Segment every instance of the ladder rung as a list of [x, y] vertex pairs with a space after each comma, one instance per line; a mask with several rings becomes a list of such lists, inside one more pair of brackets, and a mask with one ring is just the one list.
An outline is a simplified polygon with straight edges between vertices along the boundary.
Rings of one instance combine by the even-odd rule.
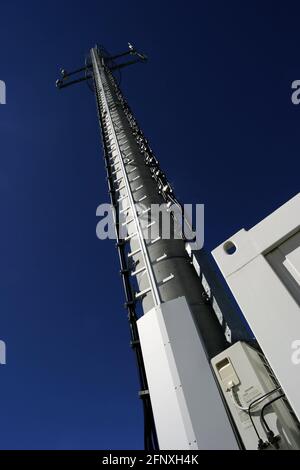
[[131, 206], [127, 206], [127, 207], [121, 210], [120, 213], [121, 214], [122, 214], [131, 209]]
[[167, 258], [167, 254], [165, 252], [162, 256], [156, 259], [156, 262], [159, 262], [166, 258]]
[[124, 185], [118, 188], [116, 188], [116, 191], [120, 192], [122, 190], [126, 188], [126, 185]]
[[121, 177], [113, 181], [113, 183], [118, 183], [124, 179], [124, 176]]
[[131, 275], [131, 276], [135, 276], [141, 273], [146, 270], [146, 267], [143, 267], [137, 270], [132, 272]]
[[125, 195], [121, 196], [120, 198], [118, 198], [117, 202], [119, 202], [129, 197], [127, 196], [129, 195]]
[[138, 249], [132, 252], [128, 253], [128, 258], [130, 258], [134, 256], [140, 252], [141, 252], [141, 248]]
[[146, 289], [137, 293], [136, 292], [135, 298], [137, 299], [144, 296], [145, 295], [151, 291], [151, 287], [150, 287]]
[[151, 211], [151, 210], [150, 206], [149, 208], [143, 210], [137, 215], [140, 215], [138, 216], [143, 215]]
[[134, 222], [134, 220], [136, 219], [132, 218], [130, 220], [123, 223], [122, 222], [122, 226], [124, 226], [128, 225], [133, 222]]
[[143, 188], [145, 186], [143, 184], [138, 187], [132, 190], [132, 193], [134, 193]]
[[157, 241], [161, 240], [161, 237], [160, 236], [155, 239], [151, 241], [151, 244], [155, 244]]
[[175, 277], [174, 274], [171, 273], [167, 278], [163, 279], [162, 284], [163, 284], [171, 280]]
[[121, 149], [122, 156], [123, 154], [124, 159], [130, 157], [132, 155], [132, 151], [131, 151], [127, 154], [124, 153], [124, 149], [123, 152]]
[[138, 167], [134, 167], [134, 168], [127, 172], [128, 175], [135, 171], [137, 168]]
[[153, 221], [147, 225], [146, 228], [147, 229], [156, 224], [156, 221]]
[[137, 203], [141, 202], [147, 198], [147, 195], [145, 195], [137, 201]]
[[133, 178], [131, 182], [133, 182], [139, 179], [140, 177], [140, 175], [137, 175], [137, 176]]
[[138, 234], [138, 232], [135, 232], [135, 233], [128, 235], [125, 239], [125, 241], [128, 241], [133, 238], [137, 236]]

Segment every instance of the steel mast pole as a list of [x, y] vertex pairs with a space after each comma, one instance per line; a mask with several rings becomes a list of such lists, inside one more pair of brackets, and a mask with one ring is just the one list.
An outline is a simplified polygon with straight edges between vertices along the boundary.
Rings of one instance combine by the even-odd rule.
[[[114, 213], [116, 235], [131, 333], [132, 345], [136, 353], [141, 385], [140, 395], [143, 400], [145, 415], [145, 448], [155, 450], [158, 446], [163, 449], [236, 449], [240, 443], [235, 426], [220, 393], [210, 361], [215, 356], [229, 346], [206, 291], [193, 265], [184, 239], [175, 237], [174, 232], [181, 230], [173, 219], [171, 230], [172, 236], [167, 239], [161, 236], [160, 220], [152, 215], [152, 206], [176, 202], [171, 186], [163, 172], [120, 89], [113, 74], [114, 70], [144, 59], [131, 45], [129, 52], [112, 58], [97, 46], [92, 49], [85, 70], [85, 79], [93, 79], [108, 179], [110, 197]], [[124, 64], [115, 64], [114, 59], [128, 54], [135, 55], [137, 59]], [[68, 84], [68, 74], [63, 70], [63, 79], [56, 83], [61, 88], [84, 79], [78, 79]], [[120, 235], [122, 226], [128, 230], [125, 239]], [[151, 238], [147, 237], [151, 227]]]
[[[126, 255], [132, 264], [128, 274], [135, 279], [139, 289], [135, 294], [134, 302], [141, 301], [143, 314], [147, 316], [153, 311], [160, 312], [161, 306], [179, 298], [186, 299], [185, 308], [181, 316], [191, 315], [191, 320], [197, 325], [200, 336], [198, 358], [193, 358], [197, 363], [201, 357], [207, 362], [197, 371], [191, 371], [190, 376], [196, 373], [202, 374], [200, 382], [204, 385], [199, 390], [199, 403], [193, 405], [185, 395], [185, 406], [176, 407], [179, 420], [188, 421], [186, 432], [178, 432], [182, 436], [173, 438], [174, 446], [190, 448], [207, 448], [209, 440], [213, 449], [225, 444], [223, 434], [232, 434], [232, 439], [228, 439], [224, 447], [236, 448], [235, 441], [207, 360], [226, 348], [226, 340], [214, 313], [205, 300], [203, 289], [188, 257], [184, 241], [173, 238], [166, 240], [160, 237], [159, 230], [155, 239], [146, 240], [146, 231], [150, 227], [148, 215], [151, 211], [151, 204], [164, 204], [166, 200], [153, 176], [153, 169], [156, 165], [148, 151], [148, 144], [118, 87], [112, 72], [98, 48], [93, 48], [91, 52], [94, 80], [100, 120], [108, 156], [108, 172], [114, 177], [110, 190], [117, 196], [116, 201], [119, 206], [114, 208], [125, 215], [125, 221], [128, 232], [124, 242], [128, 248]], [[164, 435], [164, 417], [156, 415], [162, 412], [161, 405], [154, 403], [152, 399], [159, 440], [164, 448], [169, 441], [172, 446], [172, 439], [167, 439]], [[206, 418], [210, 422], [196, 424], [193, 417], [194, 409], [200, 407], [201, 402], [203, 408], [211, 410]], [[156, 376], [150, 364], [148, 382], [151, 397], [151, 385], [155, 388], [159, 387], [160, 378]], [[182, 360], [179, 351], [172, 350], [172, 358], [176, 363]], [[219, 429], [221, 443], [216, 440], [215, 429]], [[149, 330], [149, 339], [142, 335], [144, 342], [151, 342], [151, 334]], [[214, 434], [214, 442], [208, 437], [210, 428]], [[148, 347], [142, 343], [141, 348], [145, 347], [144, 353], [149, 356]], [[159, 225], [159, 221], [152, 219], [150, 223]], [[163, 397], [165, 391], [161, 390], [162, 403], [167, 396]], [[169, 334], [166, 322], [162, 327]], [[153, 362], [161, 359], [153, 356]], [[205, 441], [205, 445], [200, 442], [201, 438]], [[176, 321], [174, 316], [174, 326], [176, 330]], [[191, 359], [187, 354], [186, 361]], [[152, 385], [151, 380], [157, 383]]]
[[[159, 232], [155, 239], [145, 240], [148, 222], [148, 215], [151, 211], [151, 204], [162, 204], [166, 202], [157, 183], [153, 177], [153, 170], [158, 168], [151, 155], [144, 156], [147, 151], [141, 152], [146, 139], [142, 137], [136, 121], [123, 97], [109, 68], [99, 53], [99, 49], [93, 48], [91, 52], [98, 109], [101, 116], [100, 124], [104, 127], [103, 132], [108, 154], [109, 168], [114, 176], [112, 190], [117, 196], [117, 202], [121, 213], [125, 214], [128, 236], [124, 241], [131, 249], [127, 256], [139, 267], [139, 272], [135, 271], [131, 272], [132, 277], [136, 278], [140, 291], [136, 292], [135, 299], [142, 301], [143, 313], [147, 313], [152, 307], [184, 295], [194, 312], [198, 324], [206, 329], [204, 342], [209, 356], [213, 357], [228, 345], [213, 311], [207, 303], [197, 276], [190, 262], [185, 246], [185, 241], [172, 238], [168, 240], [160, 238]], [[159, 223], [152, 218], [151, 223]]]

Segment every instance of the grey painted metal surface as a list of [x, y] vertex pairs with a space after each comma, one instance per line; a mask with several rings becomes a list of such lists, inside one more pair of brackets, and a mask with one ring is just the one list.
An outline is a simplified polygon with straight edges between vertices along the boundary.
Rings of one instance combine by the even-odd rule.
[[[258, 436], [265, 442], [267, 438], [267, 431], [262, 422], [261, 413], [263, 406], [271, 400], [280, 397], [281, 391], [271, 369], [264, 356], [244, 342], [238, 342], [212, 360], [214, 367], [224, 395], [234, 417], [247, 450], [258, 450]], [[267, 421], [275, 436], [279, 435], [278, 448], [282, 450], [300, 450], [300, 435], [297, 422], [291, 413], [291, 409], [286, 399], [278, 399], [268, 407]], [[233, 380], [236, 385], [230, 390], [228, 386]], [[247, 408], [251, 405], [252, 409], [248, 412], [241, 408]], [[273, 449], [270, 445], [267, 449]], [[250, 413], [252, 420], [251, 424]]]
[[[213, 251], [213, 255], [255, 336], [267, 360], [272, 368], [299, 421], [300, 419], [299, 369], [300, 362], [294, 354], [299, 347], [300, 323], [300, 192], [290, 200], [248, 231], [242, 229]], [[228, 246], [234, 246], [235, 250], [232, 254], [228, 253]]]
[[206, 450], [211, 449], [238, 449], [237, 444], [228, 420], [213, 377], [202, 345], [199, 339], [191, 313], [185, 298], [180, 298], [166, 302], [154, 308], [138, 320], [138, 326], [144, 360], [147, 373], [150, 392], [158, 437], [161, 449], [185, 449], [189, 450], [198, 449]]

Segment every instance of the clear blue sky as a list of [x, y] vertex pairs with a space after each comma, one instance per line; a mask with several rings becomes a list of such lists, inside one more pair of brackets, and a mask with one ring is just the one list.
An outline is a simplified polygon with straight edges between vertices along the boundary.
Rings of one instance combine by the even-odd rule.
[[108, 449], [143, 448], [143, 429], [141, 407], [137, 397], [138, 387], [133, 354], [129, 348], [129, 337], [116, 249], [113, 241], [99, 241], [96, 237], [96, 207], [108, 199], [94, 99], [85, 84], [58, 93], [54, 85], [60, 66], [71, 69], [82, 65], [86, 53], [97, 41], [113, 52], [122, 51], [130, 40], [149, 55], [149, 63], [124, 70], [122, 84], [125, 93], [180, 199], [186, 203], [206, 203], [206, 248], [210, 250], [242, 227], [249, 228], [299, 191], [299, 161], [300, 107], [293, 106], [290, 99], [290, 82], [300, 78], [300, 5], [295, 2], [249, 1], [101, 1], [3, 1], [0, 7], [0, 78], [7, 84], [7, 105], [0, 107], [0, 208], [2, 221], [0, 235], [0, 338], [7, 342], [7, 366], [0, 366], [0, 449]]

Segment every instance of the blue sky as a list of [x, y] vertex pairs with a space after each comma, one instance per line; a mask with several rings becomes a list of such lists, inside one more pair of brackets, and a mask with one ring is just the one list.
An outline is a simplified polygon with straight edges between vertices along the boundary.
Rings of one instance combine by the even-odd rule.
[[291, 104], [291, 81], [300, 79], [299, 26], [300, 5], [295, 2], [247, 1], [142, 1], [83, 1], [45, 2], [3, 0], [1, 4], [0, 55], [0, 78], [7, 84], [7, 104], [0, 107], [0, 208], [2, 221], [0, 235], [1, 266], [0, 273], [0, 338], [7, 342], [7, 366], [0, 366], [0, 396], [1, 404], [0, 449], [135, 449], [143, 447], [143, 428], [134, 358], [129, 346], [129, 337], [116, 249], [113, 241], [99, 241], [96, 237], [96, 207], [108, 198], [94, 98], [85, 84], [58, 93], [54, 85], [61, 65], [69, 69], [81, 66], [90, 48], [98, 41], [113, 53], [124, 50], [129, 40], [149, 55], [149, 63], [123, 70], [122, 87], [179, 198], [185, 203], [204, 203], [206, 208], [205, 247], [210, 250], [241, 228], [249, 228], [299, 191], [299, 152], [300, 108]]

